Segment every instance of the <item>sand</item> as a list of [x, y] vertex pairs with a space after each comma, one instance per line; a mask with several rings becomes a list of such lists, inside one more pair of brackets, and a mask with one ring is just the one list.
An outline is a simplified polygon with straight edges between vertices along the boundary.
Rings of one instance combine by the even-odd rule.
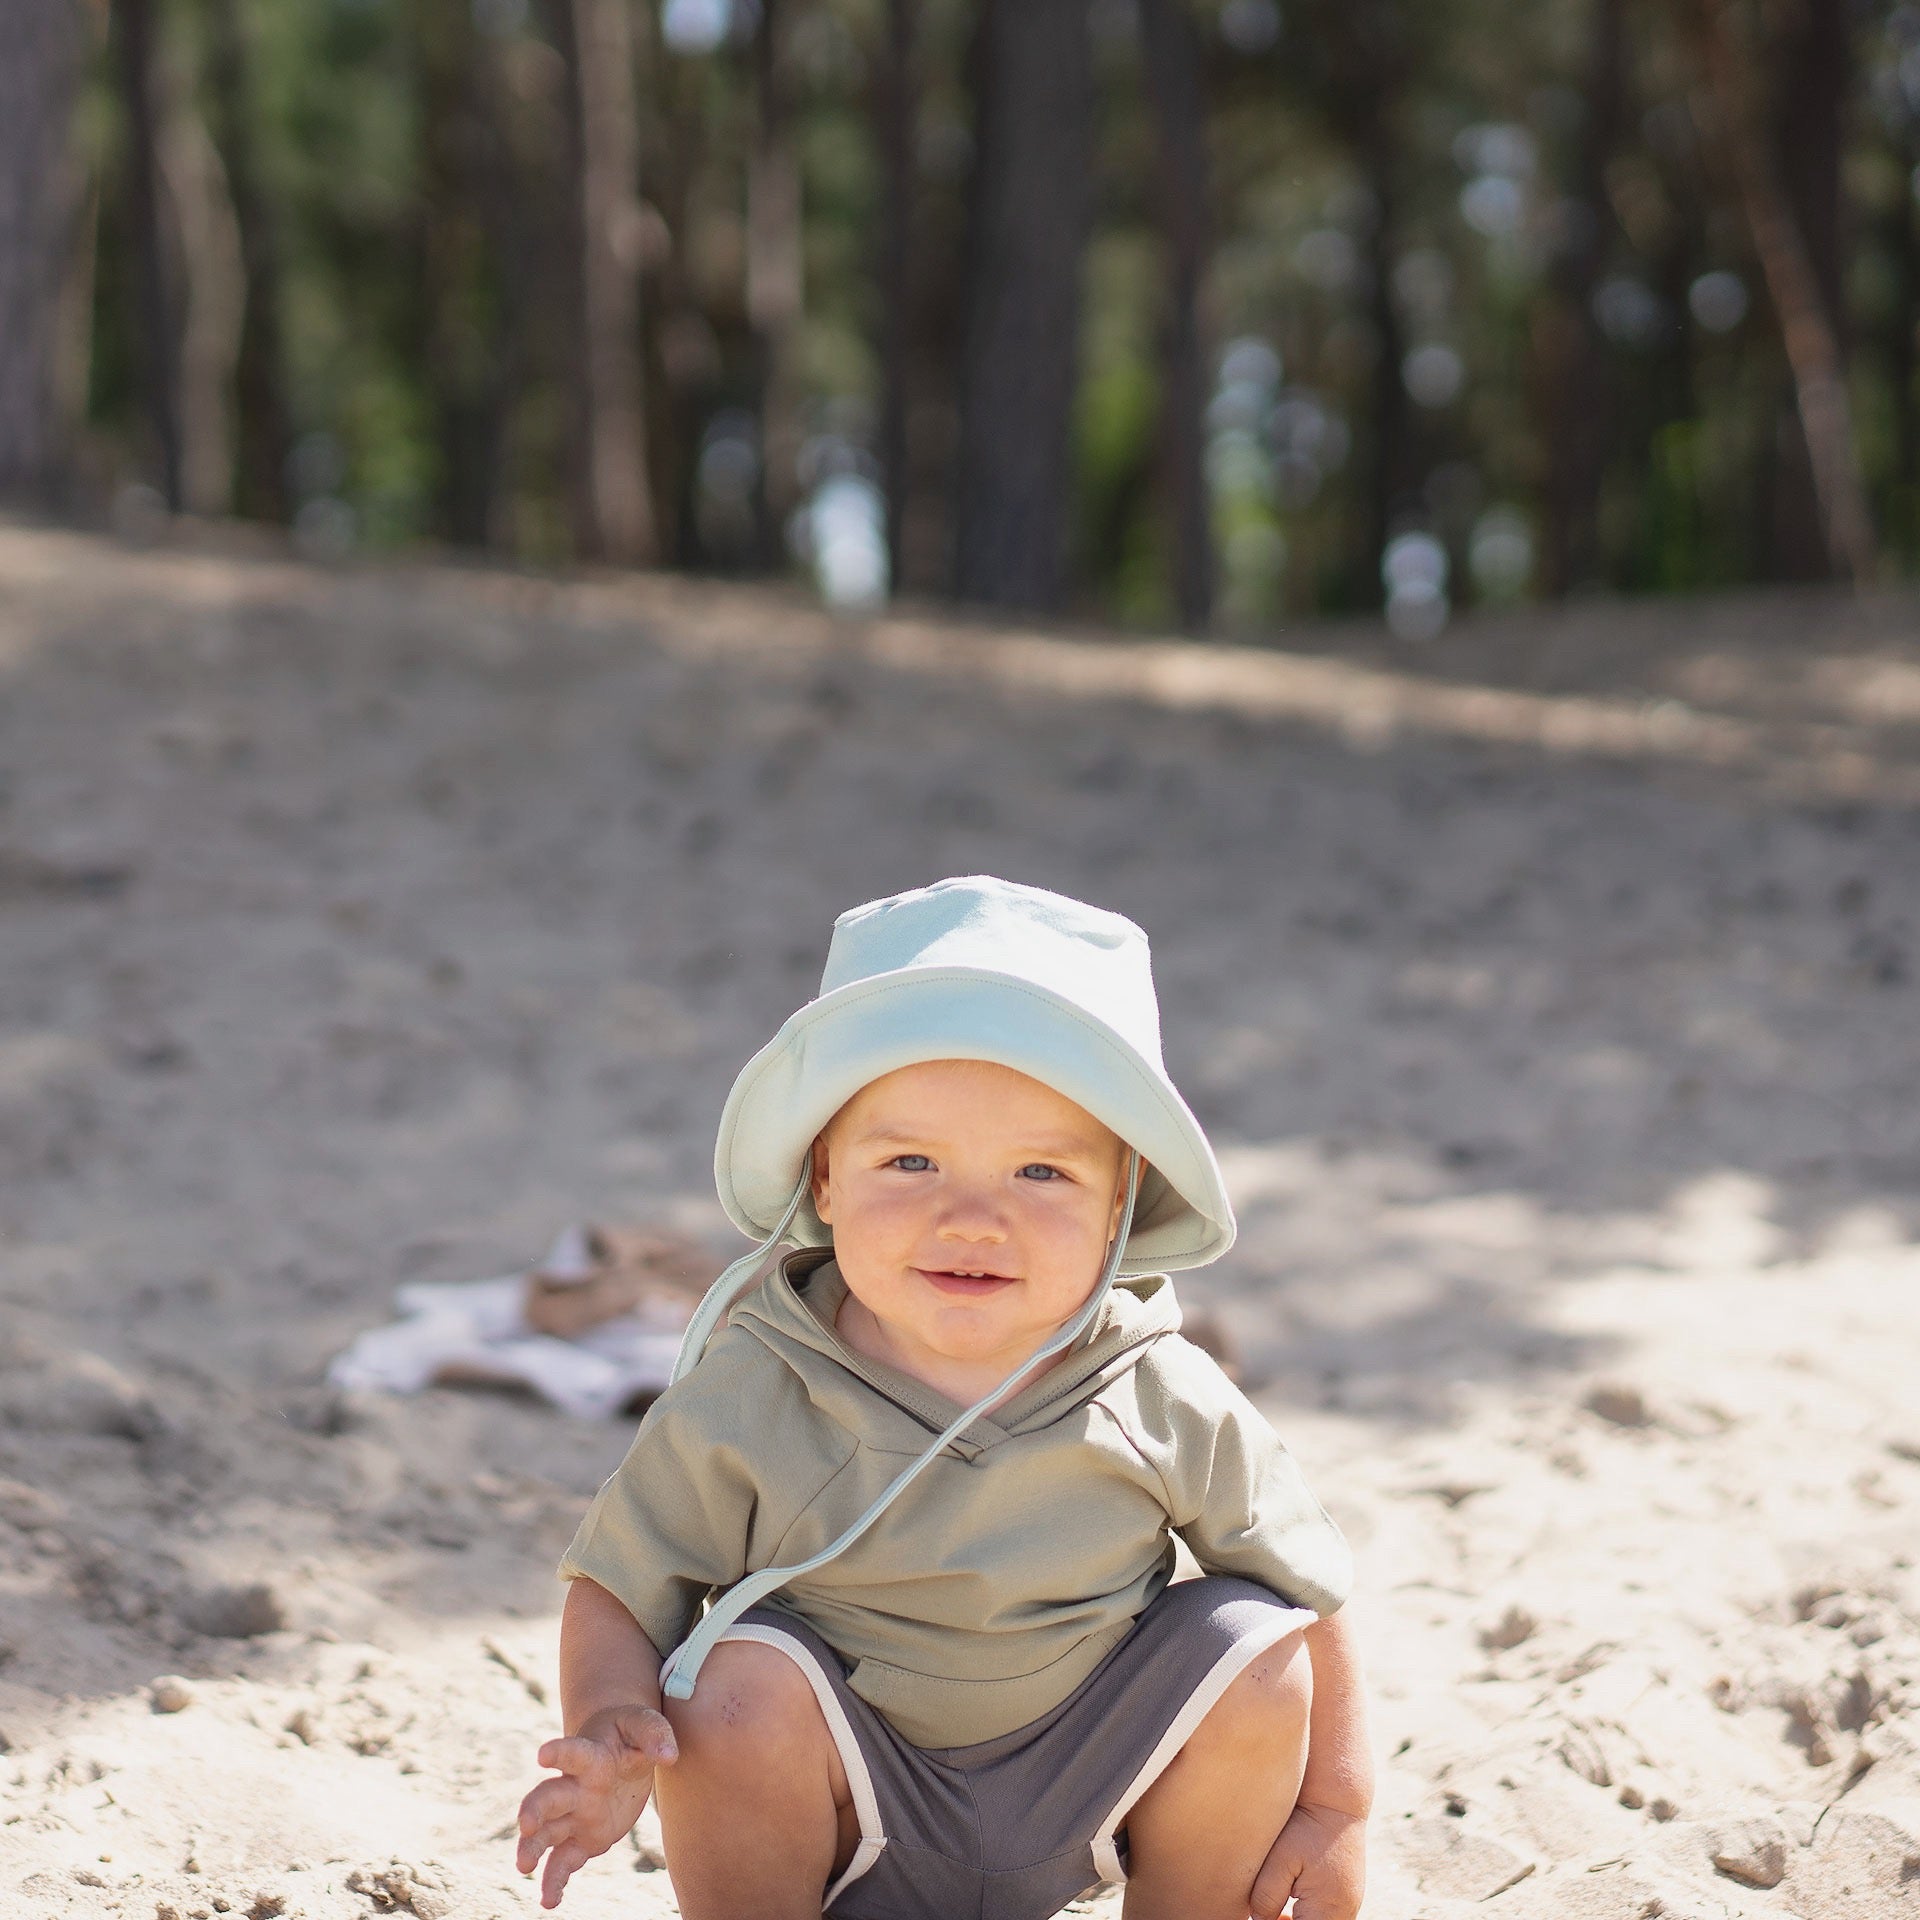
[[[730, 1250], [708, 1176], [711, 1128], [731, 1072], [811, 988], [833, 910], [940, 874], [983, 869], [1087, 894], [1134, 914], [1155, 936], [1172, 1068], [1220, 1145], [1244, 1225], [1235, 1253], [1181, 1290], [1233, 1328], [1251, 1386], [1357, 1543], [1381, 1772], [1370, 1915], [1386, 1920], [1892, 1915], [1920, 1904], [1920, 602], [1772, 597], [1480, 619], [1419, 653], [1365, 626], [1300, 630], [1280, 653], [905, 618], [836, 624], [787, 595], [663, 580], [549, 582], [447, 567], [319, 572], [212, 535], [152, 551], [15, 525], [0, 528], [0, 1903], [11, 1917], [531, 1913], [508, 1835], [553, 1712], [557, 1554], [626, 1434], [490, 1391], [358, 1400], [323, 1387], [324, 1364], [411, 1279], [472, 1279], [531, 1262], [569, 1219], [663, 1224]], [[563, 1910], [584, 1920], [673, 1913], [667, 1876], [629, 1846], [579, 1876]]]

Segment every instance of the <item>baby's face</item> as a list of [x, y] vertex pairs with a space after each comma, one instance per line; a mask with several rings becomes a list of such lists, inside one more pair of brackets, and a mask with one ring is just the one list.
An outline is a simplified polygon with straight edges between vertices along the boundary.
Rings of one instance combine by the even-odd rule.
[[1096, 1286], [1121, 1206], [1124, 1147], [1116, 1135], [1074, 1102], [1028, 1076], [990, 1062], [936, 1061], [903, 1068], [872, 1082], [842, 1108], [816, 1142], [814, 1195], [817, 1211], [833, 1230], [836, 1258], [851, 1296], [840, 1325], [850, 1343], [962, 1401], [979, 1397], [1069, 1321]]

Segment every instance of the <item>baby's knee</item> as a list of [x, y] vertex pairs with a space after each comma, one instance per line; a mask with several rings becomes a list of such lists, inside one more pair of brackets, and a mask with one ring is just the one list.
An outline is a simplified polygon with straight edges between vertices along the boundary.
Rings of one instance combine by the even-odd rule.
[[702, 1665], [691, 1699], [666, 1699], [663, 1706], [683, 1755], [694, 1757], [747, 1745], [761, 1754], [816, 1742], [827, 1730], [810, 1684], [791, 1658], [777, 1648], [755, 1642], [727, 1641], [713, 1648]]
[[1278, 1739], [1292, 1742], [1305, 1734], [1310, 1716], [1312, 1696], [1312, 1664], [1302, 1631], [1294, 1631], [1259, 1653], [1229, 1686], [1209, 1717], [1219, 1731], [1259, 1745]]

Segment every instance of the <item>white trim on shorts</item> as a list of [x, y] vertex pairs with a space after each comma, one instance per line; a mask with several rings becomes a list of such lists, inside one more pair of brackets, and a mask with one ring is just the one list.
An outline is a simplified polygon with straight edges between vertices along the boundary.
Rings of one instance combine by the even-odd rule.
[[1311, 1610], [1296, 1608], [1279, 1613], [1240, 1639], [1220, 1657], [1192, 1693], [1094, 1835], [1092, 1846], [1094, 1863], [1104, 1886], [1125, 1886], [1128, 1876], [1118, 1857], [1116, 1835], [1127, 1814], [1164, 1771], [1226, 1691], [1259, 1656], [1289, 1634], [1313, 1623], [1317, 1617]]
[[[828, 1909], [846, 1888], [870, 1871], [887, 1844], [877, 1797], [868, 1766], [840, 1700], [812, 1651], [794, 1635], [769, 1626], [736, 1624], [723, 1631], [717, 1644], [732, 1641], [748, 1641], [776, 1648], [793, 1660], [809, 1683], [824, 1716], [847, 1777], [861, 1835], [854, 1854], [845, 1871], [828, 1887], [821, 1904]], [[679, 1648], [662, 1664], [663, 1681], [678, 1660]]]

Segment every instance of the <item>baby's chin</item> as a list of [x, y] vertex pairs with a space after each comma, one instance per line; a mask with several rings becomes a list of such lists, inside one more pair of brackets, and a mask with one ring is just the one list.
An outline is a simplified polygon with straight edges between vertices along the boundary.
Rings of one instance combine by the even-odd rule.
[[906, 1337], [917, 1337], [942, 1357], [958, 1361], [983, 1362], [1000, 1357], [1012, 1365], [1036, 1351], [1070, 1322], [1072, 1315], [1044, 1325], [1017, 1324], [984, 1308], [970, 1310], [964, 1301], [938, 1311], [927, 1325], [916, 1329], [900, 1327], [893, 1330]]

